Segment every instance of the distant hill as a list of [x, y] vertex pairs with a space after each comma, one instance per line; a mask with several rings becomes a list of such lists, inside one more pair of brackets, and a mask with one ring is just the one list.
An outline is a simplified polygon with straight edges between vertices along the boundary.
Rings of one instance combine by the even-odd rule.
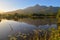
[[15, 14], [14, 13], [24, 14], [37, 13], [49, 14], [50, 13], [57, 13], [57, 12], [59, 8], [60, 7], [55, 7], [51, 6], [47, 7], [48, 6], [41, 6], [38, 4], [37, 4], [34, 6], [28, 7], [24, 9], [20, 9], [13, 11], [9, 12], [5, 12], [7, 13], [11, 14], [9, 13], [13, 14], [11, 13]]

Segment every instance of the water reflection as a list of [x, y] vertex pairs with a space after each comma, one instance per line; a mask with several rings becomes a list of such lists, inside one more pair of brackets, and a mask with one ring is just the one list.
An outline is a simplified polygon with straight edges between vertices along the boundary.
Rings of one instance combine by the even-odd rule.
[[57, 29], [57, 24], [50, 24], [52, 25], [47, 24], [45, 25], [41, 25], [40, 24], [39, 29], [43, 30], [47, 30], [48, 29], [53, 28]]
[[[32, 33], [34, 30], [37, 30], [37, 29], [47, 29], [47, 28], [52, 28], [52, 27], [56, 28], [57, 26], [56, 24], [49, 25], [47, 24], [47, 25], [39, 25], [39, 27], [36, 27], [35, 25], [31, 25], [23, 22], [16, 22], [16, 21], [12, 21], [12, 20], [3, 20], [0, 22], [0, 39], [6, 40], [2, 38], [8, 38], [8, 35], [12, 35], [12, 34], [15, 34], [19, 32], [19, 34], [23, 33], [23, 34], [26, 34], [29, 35], [29, 33]], [[36, 33], [37, 33], [37, 32]], [[6, 39], [7, 40], [7, 39]]]

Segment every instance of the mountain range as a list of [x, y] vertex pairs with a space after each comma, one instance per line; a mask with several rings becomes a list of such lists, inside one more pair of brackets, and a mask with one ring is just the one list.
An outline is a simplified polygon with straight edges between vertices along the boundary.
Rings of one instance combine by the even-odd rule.
[[28, 7], [24, 9], [19, 9], [14, 11], [6, 12], [5, 13], [13, 14], [11, 13], [15, 14], [14, 13], [24, 14], [37, 13], [49, 14], [50, 13], [57, 13], [59, 8], [60, 7], [55, 7], [51, 6], [47, 7], [49, 6], [41, 6], [38, 4], [35, 5], [30, 7]]

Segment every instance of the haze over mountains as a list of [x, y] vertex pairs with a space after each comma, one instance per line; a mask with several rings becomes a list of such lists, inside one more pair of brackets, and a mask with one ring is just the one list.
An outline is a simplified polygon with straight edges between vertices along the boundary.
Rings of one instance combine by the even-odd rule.
[[30, 7], [28, 7], [24, 9], [19, 9], [14, 11], [6, 12], [4, 13], [10, 13], [8, 14], [12, 13], [16, 13], [23, 14], [36, 13], [44, 13], [42, 14], [46, 13], [44, 14], [51, 13], [57, 13], [57, 12], [59, 8], [60, 7], [55, 7], [51, 6], [47, 7], [48, 6], [41, 6], [38, 4], [35, 5]]

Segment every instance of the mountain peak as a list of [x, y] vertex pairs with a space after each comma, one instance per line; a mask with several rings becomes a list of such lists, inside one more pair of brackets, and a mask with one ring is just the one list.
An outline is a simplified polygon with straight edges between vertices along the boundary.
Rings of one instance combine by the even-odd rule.
[[27, 13], [25, 14], [30, 13], [50, 13], [51, 11], [50, 10], [52, 9], [52, 12], [55, 13], [56, 13], [59, 7], [51, 7], [53, 6], [48, 7], [46, 6], [42, 6], [38, 4], [35, 5], [31, 7], [28, 7], [24, 9], [20, 10], [21, 9], [11, 12], [8, 13], [16, 13], [14, 12], [22, 14]]
[[40, 5], [38, 4], [36, 4], [35, 7], [40, 7]]

